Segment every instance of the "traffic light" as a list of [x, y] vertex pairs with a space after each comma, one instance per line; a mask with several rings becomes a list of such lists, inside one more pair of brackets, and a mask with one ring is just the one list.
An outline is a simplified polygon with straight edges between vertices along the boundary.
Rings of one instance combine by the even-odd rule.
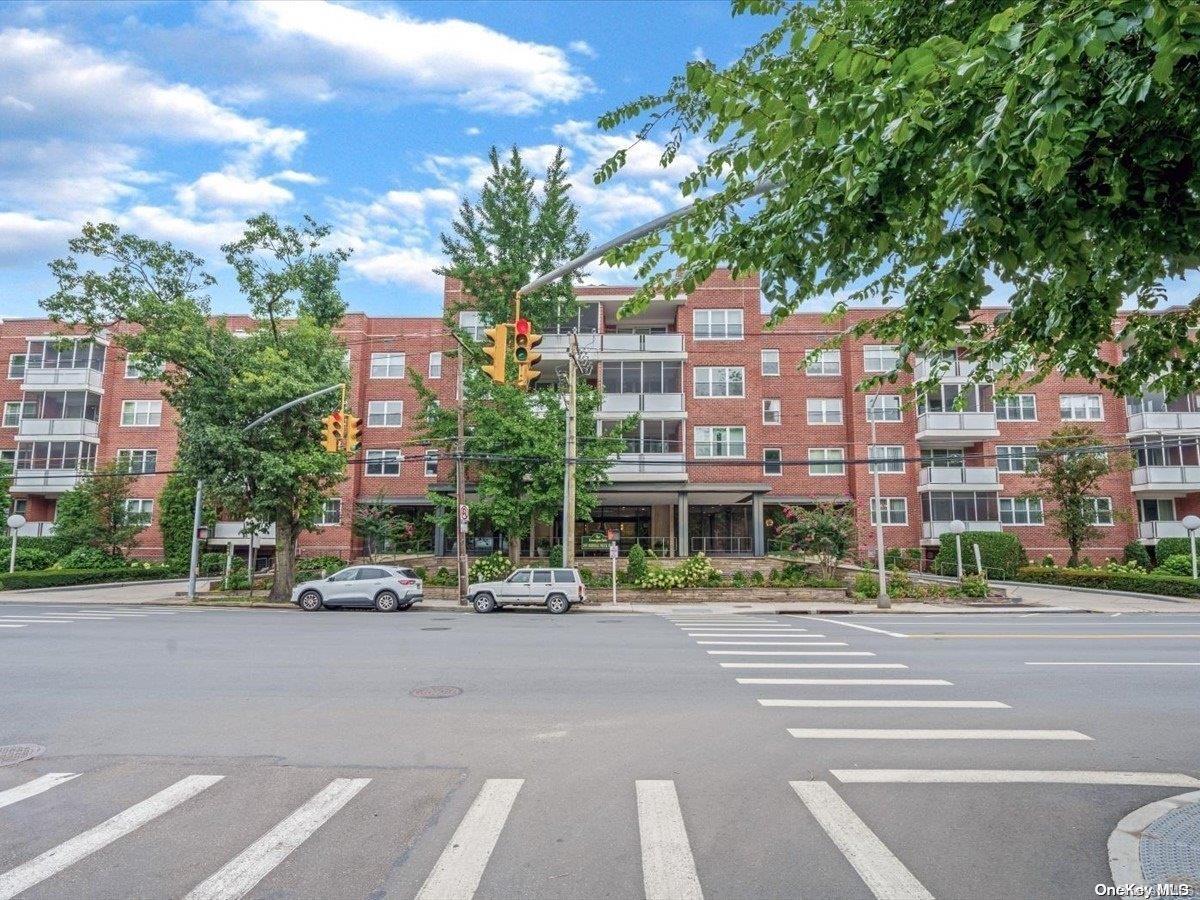
[[491, 360], [490, 364], [486, 364], [481, 367], [483, 372], [492, 378], [495, 383], [504, 384], [506, 380], [507, 332], [508, 326], [504, 322], [487, 329], [485, 333], [491, 341], [491, 345], [483, 347], [483, 351]]
[[541, 354], [534, 350], [542, 340], [542, 336], [533, 332], [529, 319], [518, 318], [514, 324], [515, 338], [515, 345], [514, 354], [518, 367], [518, 373], [517, 382], [520, 387], [527, 388], [541, 374], [534, 368], [541, 358]]
[[344, 445], [346, 453], [352, 453], [358, 449], [361, 444], [362, 428], [361, 419], [351, 413], [346, 413], [344, 420], [344, 426], [343, 430], [344, 438]]
[[340, 452], [345, 434], [343, 417], [341, 411], [335, 411], [324, 418], [322, 445], [327, 452], [335, 453]]

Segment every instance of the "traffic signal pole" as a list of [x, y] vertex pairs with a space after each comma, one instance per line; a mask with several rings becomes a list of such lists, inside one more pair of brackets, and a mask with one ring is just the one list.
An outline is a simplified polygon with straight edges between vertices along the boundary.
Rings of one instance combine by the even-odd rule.
[[569, 568], [574, 566], [576, 504], [575, 503], [575, 475], [577, 451], [577, 400], [578, 348], [577, 335], [572, 331], [568, 351], [568, 396], [565, 421], [565, 449], [563, 516], [563, 565]]
[[[461, 519], [461, 510], [466, 506], [465, 461], [465, 418], [464, 414], [465, 400], [465, 367], [467, 360], [466, 348], [460, 342], [459, 363], [457, 370], [457, 430], [455, 460], [456, 502], [454, 525], [456, 532], [456, 564], [459, 602], [464, 605], [467, 601], [468, 573], [466, 547], [467, 530], [463, 525]], [[504, 358], [501, 354], [500, 365], [504, 365]]]

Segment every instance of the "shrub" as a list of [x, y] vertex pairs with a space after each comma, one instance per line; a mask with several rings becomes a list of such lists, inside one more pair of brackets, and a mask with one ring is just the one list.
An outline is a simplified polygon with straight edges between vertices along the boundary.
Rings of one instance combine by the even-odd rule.
[[962, 594], [967, 597], [976, 598], [986, 598], [988, 594], [988, 584], [985, 579], [977, 575], [971, 576], [964, 576], [959, 586]]
[[891, 548], [886, 550], [884, 556], [886, 569], [895, 569], [914, 570], [919, 568], [922, 552], [919, 548]]
[[1131, 542], [1124, 547], [1124, 559], [1125, 563], [1136, 563], [1142, 570], [1147, 571], [1151, 568], [1151, 564], [1150, 555], [1145, 545], [1138, 542]]
[[430, 585], [442, 587], [456, 586], [456, 577], [450, 573], [447, 567], [441, 566], [430, 580]]
[[744, 587], [748, 584], [748, 580], [746, 574], [740, 570], [733, 573], [731, 577], [731, 584], [735, 587]]
[[1043, 557], [1042, 564], [1045, 567], [1052, 568], [1056, 565], [1053, 555], [1047, 554]]
[[869, 572], [863, 572], [856, 573], [853, 583], [852, 589], [855, 594], [867, 598], [874, 599], [879, 596], [879, 582], [877, 576]]
[[416, 576], [423, 581], [427, 578], [427, 568], [423, 566], [414, 566], [413, 571]]
[[12, 590], [56, 587], [126, 581], [149, 580], [169, 577], [172, 573], [170, 567], [163, 565], [153, 565], [143, 568], [132, 568], [126, 567], [101, 569], [72, 570], [55, 568], [43, 571], [10, 573], [0, 573], [0, 590]]
[[[223, 575], [225, 566], [226, 554], [222, 552], [206, 552], [200, 554], [198, 562], [199, 573], [205, 575]], [[175, 560], [168, 558], [168, 563], [178, 570], [179, 566], [174, 565]], [[183, 563], [182, 569], [186, 571], [190, 563], [190, 559]]]
[[630, 549], [628, 556], [628, 560], [626, 572], [628, 578], [631, 583], [635, 583], [645, 576], [648, 571], [647, 554], [640, 544], [634, 544]]
[[295, 573], [297, 578], [309, 580], [327, 576], [346, 567], [346, 562], [336, 555], [322, 555], [297, 559], [295, 563]]
[[502, 580], [512, 572], [512, 565], [507, 555], [497, 552], [487, 556], [476, 559], [471, 565], [469, 571], [469, 581], [473, 583]]
[[1190, 555], [1175, 554], [1165, 558], [1155, 570], [1156, 574], [1184, 577], [1192, 577], [1192, 563]]
[[112, 556], [102, 550], [88, 546], [77, 546], [54, 564], [55, 569], [69, 570], [102, 569], [112, 570], [124, 566], [124, 558]]
[[47, 549], [17, 546], [15, 557], [15, 567], [17, 571], [38, 571], [48, 569], [56, 562], [56, 555]]
[[1104, 571], [1120, 574], [1145, 574], [1146, 570], [1141, 567], [1135, 562], [1119, 563], [1110, 559], [1106, 563]]
[[648, 571], [645, 576], [636, 583], [639, 588], [666, 590], [720, 585], [722, 576], [721, 572], [713, 567], [710, 561], [702, 552], [689, 558], [679, 566], [673, 569], [653, 569]]
[[1171, 556], [1181, 554], [1190, 556], [1190, 543], [1188, 538], [1182, 537], [1160, 538], [1154, 549], [1154, 556], [1156, 561], [1163, 561]]
[[1052, 584], [1107, 590], [1124, 591], [1193, 598], [1200, 598], [1200, 580], [1159, 574], [1159, 570], [1148, 574], [1122, 574], [1093, 569], [1073, 569], [1061, 568], [1050, 570], [1032, 567], [1026, 567], [1018, 571], [1015, 580], [1024, 582]]
[[755, 586], [763, 586], [765, 583], [765, 578], [762, 572], [756, 569], [750, 576], [750, 583]]
[[[991, 577], [1001, 579], [1011, 578], [1018, 568], [1028, 563], [1024, 549], [1015, 535], [1001, 532], [977, 532], [967, 531], [961, 535], [964, 573], [975, 571], [975, 560], [973, 546], [978, 545], [985, 572]], [[942, 536], [938, 553], [933, 562], [933, 572], [944, 575], [957, 575], [955, 542], [954, 535], [947, 533]]]
[[1083, 557], [1079, 559], [1078, 566], [1080, 568], [1087, 569], [1091, 569], [1095, 567], [1089, 557]]
[[35, 549], [48, 552], [53, 555], [56, 560], [64, 555], [72, 548], [54, 536], [22, 536], [17, 538], [17, 547]]
[[551, 568], [563, 567], [563, 549], [561, 545], [555, 545], [550, 548], [549, 555], [549, 564]]

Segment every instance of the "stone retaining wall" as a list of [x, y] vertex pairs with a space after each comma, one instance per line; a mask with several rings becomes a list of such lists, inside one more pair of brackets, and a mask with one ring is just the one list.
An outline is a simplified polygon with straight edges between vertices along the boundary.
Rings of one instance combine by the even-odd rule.
[[[618, 600], [622, 602], [643, 603], [687, 603], [710, 602], [714, 603], [791, 602], [836, 602], [846, 600], [846, 593], [843, 589], [820, 588], [697, 588], [668, 591], [641, 590], [618, 585]], [[457, 588], [425, 585], [425, 597], [437, 599], [456, 599]], [[589, 587], [587, 591], [590, 604], [611, 600], [611, 588]]]

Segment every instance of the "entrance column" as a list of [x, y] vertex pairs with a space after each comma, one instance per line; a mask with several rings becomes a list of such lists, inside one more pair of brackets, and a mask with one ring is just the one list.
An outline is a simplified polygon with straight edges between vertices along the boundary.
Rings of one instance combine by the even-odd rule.
[[764, 512], [763, 495], [755, 492], [752, 496], [752, 521], [753, 553], [754, 557], [763, 557], [766, 553], [764, 523]]
[[689, 537], [689, 501], [687, 492], [680, 491], [678, 495], [678, 523], [677, 556], [682, 557], [688, 557], [690, 544]]

